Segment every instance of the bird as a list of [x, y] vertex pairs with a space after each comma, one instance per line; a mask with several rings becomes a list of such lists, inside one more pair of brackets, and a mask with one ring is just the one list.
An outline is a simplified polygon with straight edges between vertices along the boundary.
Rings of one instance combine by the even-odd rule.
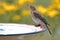
[[48, 23], [44, 17], [43, 17], [39, 11], [37, 11], [37, 10], [34, 6], [29, 4], [29, 6], [31, 13], [30, 12], [32, 19], [37, 25], [34, 26], [39, 26], [43, 24], [44, 25], [46, 26], [50, 34], [52, 34], [48, 26], [50, 26], [50, 24], [48, 24]]

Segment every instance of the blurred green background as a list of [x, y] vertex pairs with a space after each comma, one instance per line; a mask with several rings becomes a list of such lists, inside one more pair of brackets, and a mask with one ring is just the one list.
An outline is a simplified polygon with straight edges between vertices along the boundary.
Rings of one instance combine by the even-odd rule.
[[[35, 6], [40, 13], [45, 17], [48, 22], [48, 23], [52, 25], [53, 26], [49, 27], [53, 34], [53, 35], [50, 36], [48, 32], [49, 31], [46, 31], [42, 33], [38, 34], [38, 37], [37, 35], [35, 39], [31, 39], [34, 40], [50, 40], [48, 39], [55, 40], [60, 40], [60, 0], [0, 0], [0, 23], [16, 23], [29, 24], [34, 24], [33, 20], [31, 19], [29, 7], [27, 4], [31, 4]], [[33, 38], [34, 38], [34, 37], [33, 36]]]

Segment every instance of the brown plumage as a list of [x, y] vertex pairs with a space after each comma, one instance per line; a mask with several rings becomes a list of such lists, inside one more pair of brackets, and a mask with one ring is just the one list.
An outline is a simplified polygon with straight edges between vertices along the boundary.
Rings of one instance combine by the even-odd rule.
[[45, 18], [40, 14], [39, 13], [34, 6], [30, 5], [28, 6], [30, 6], [31, 14], [33, 21], [34, 21], [39, 25], [40, 24], [41, 26], [42, 22], [46, 25], [46, 26], [50, 34], [51, 34], [51, 32], [48, 27], [49, 26], [51, 25], [49, 24], [48, 24]]

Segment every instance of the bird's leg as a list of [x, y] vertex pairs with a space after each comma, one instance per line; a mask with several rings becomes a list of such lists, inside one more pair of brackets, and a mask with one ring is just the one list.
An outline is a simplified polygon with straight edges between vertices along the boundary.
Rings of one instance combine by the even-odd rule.
[[38, 25], [34, 25], [37, 27], [41, 26], [41, 24], [36, 24]]

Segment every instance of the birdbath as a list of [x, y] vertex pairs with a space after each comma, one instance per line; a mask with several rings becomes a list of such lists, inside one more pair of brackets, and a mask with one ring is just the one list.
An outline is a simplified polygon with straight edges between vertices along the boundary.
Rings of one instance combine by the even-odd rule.
[[[40, 27], [39, 25], [39, 27], [35, 27], [35, 25], [26, 24], [22, 24], [10, 23], [0, 23], [0, 37], [3, 36], [2, 38], [3, 38], [7, 36], [8, 38], [10, 35], [10, 40], [13, 35], [14, 40], [15, 40], [15, 39], [18, 35], [18, 39], [23, 40], [25, 39], [23, 38], [27, 35], [31, 34], [31, 35], [35, 34], [40, 33], [46, 30], [46, 27], [44, 26]], [[15, 38], [15, 36], [16, 36], [16, 37]], [[2, 40], [3, 40], [4, 39], [2, 39]], [[13, 40], [13, 39], [12, 38], [12, 40]]]

